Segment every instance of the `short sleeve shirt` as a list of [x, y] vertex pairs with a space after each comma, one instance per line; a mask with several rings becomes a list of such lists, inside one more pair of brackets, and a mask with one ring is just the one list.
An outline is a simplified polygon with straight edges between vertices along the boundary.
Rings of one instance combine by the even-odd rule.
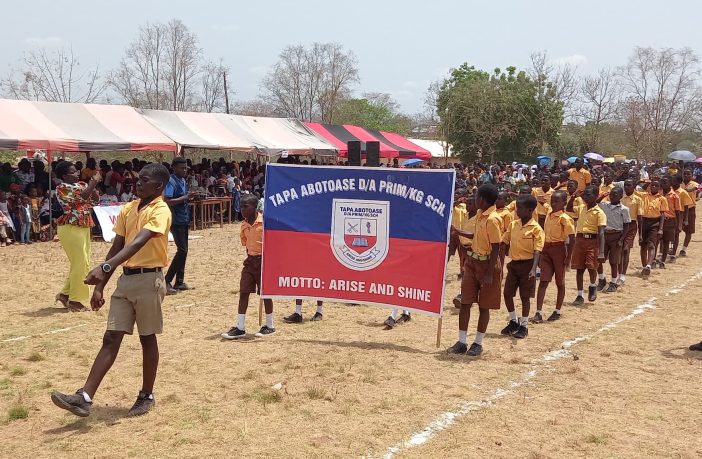
[[589, 209], [585, 206], [581, 209], [577, 225], [576, 233], [591, 234], [597, 234], [600, 226], [607, 226], [607, 218], [605, 212], [598, 206], [596, 205]]
[[143, 247], [124, 264], [124, 266], [134, 268], [138, 267], [147, 268], [166, 267], [168, 263], [168, 235], [171, 224], [171, 212], [168, 206], [160, 196], [139, 209], [140, 199], [128, 203], [123, 206], [115, 222], [114, 230], [116, 234], [125, 238], [125, 245], [130, 244], [141, 230], [146, 229], [153, 233], [151, 237]]
[[563, 211], [559, 211], [557, 212], [552, 212], [547, 215], [544, 225], [545, 238], [545, 242], [549, 243], [564, 242], [568, 239], [569, 236], [575, 234], [575, 228], [574, 221], [568, 214]]
[[492, 249], [492, 244], [498, 244], [502, 241], [501, 220], [496, 211], [495, 205], [482, 212], [479, 212], [476, 217], [476, 227], [472, 245], [473, 252], [480, 256], [486, 256], [490, 254]]
[[534, 219], [530, 219], [526, 224], [522, 224], [521, 218], [512, 222], [503, 237], [502, 242], [510, 245], [510, 258], [517, 261], [533, 259], [535, 251], [542, 252], [545, 238], [544, 232]]
[[259, 213], [254, 223], [251, 224], [246, 221], [242, 222], [240, 233], [240, 237], [242, 246], [246, 247], [248, 257], [249, 256], [262, 256], [263, 232], [263, 219], [261, 214]]

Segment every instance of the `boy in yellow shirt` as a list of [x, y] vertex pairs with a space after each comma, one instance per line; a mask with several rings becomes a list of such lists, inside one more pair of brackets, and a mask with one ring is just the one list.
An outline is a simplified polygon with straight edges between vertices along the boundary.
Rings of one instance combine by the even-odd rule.
[[623, 285], [626, 280], [626, 276], [629, 264], [631, 250], [634, 246], [634, 241], [639, 230], [641, 218], [640, 211], [641, 213], [642, 200], [636, 192], [636, 185], [635, 181], [631, 179], [624, 180], [624, 196], [621, 201], [629, 210], [631, 222], [630, 223], [622, 245], [622, 253], [619, 271], [619, 285]]
[[687, 249], [691, 241], [692, 234], [695, 234], [696, 216], [696, 203], [698, 196], [699, 184], [693, 180], [692, 181], [693, 175], [691, 169], [685, 169], [683, 172], [683, 185], [693, 202], [692, 206], [688, 212], [687, 223], [683, 229], [685, 236], [682, 249], [679, 254], [680, 258], [686, 256]]
[[[534, 296], [536, 279], [536, 272], [544, 245], [544, 232], [540, 225], [532, 218], [532, 214], [537, 205], [537, 199], [532, 196], [520, 196], [517, 201], [517, 213], [519, 218], [511, 223], [509, 228], [503, 236], [500, 250], [503, 254], [508, 248], [511, 260], [507, 266], [507, 274], [504, 287], [504, 299], [510, 318], [508, 325], [501, 331], [502, 335], [510, 335], [522, 340], [528, 336], [528, 321], [530, 310], [530, 299]], [[518, 289], [522, 305], [522, 313], [517, 321], [514, 299]]]
[[671, 261], [675, 261], [680, 238], [680, 233], [686, 229], [689, 225], [690, 218], [690, 214], [694, 214], [695, 203], [688, 192], [681, 186], [683, 182], [683, 177], [680, 175], [676, 175], [671, 178], [672, 189], [678, 194], [680, 200], [680, 204], [682, 208], [682, 217], [679, 222], [679, 225], [675, 233], [675, 236], [673, 244], [672, 253], [670, 257]]
[[572, 305], [584, 305], [584, 271], [588, 271], [590, 279], [590, 285], [588, 291], [588, 301], [593, 302], [597, 299], [597, 269], [600, 262], [604, 260], [604, 231], [607, 223], [604, 211], [597, 205], [598, 193], [598, 188], [594, 185], [585, 187], [582, 197], [586, 206], [581, 210], [576, 229], [576, 238], [573, 253], [571, 267], [576, 270], [577, 296]]
[[95, 312], [104, 305], [103, 293], [105, 286], [116, 269], [124, 263], [123, 270], [111, 299], [106, 331], [103, 337], [102, 346], [93, 364], [84, 386], [73, 395], [68, 395], [57, 392], [52, 393], [51, 398], [54, 404], [80, 417], [89, 416], [93, 398], [102, 380], [115, 361], [125, 334], [132, 334], [135, 322], [138, 328], [143, 357], [143, 384], [136, 401], [127, 416], [138, 416], [148, 413], [154, 405], [153, 388], [157, 371], [159, 356], [156, 334], [162, 333], [163, 321], [161, 306], [166, 293], [166, 284], [162, 270], [168, 266], [168, 235], [171, 223], [171, 211], [162, 198], [163, 191], [170, 178], [169, 171], [163, 165], [156, 163], [144, 166], [139, 173], [136, 189], [139, 199], [124, 205], [117, 218], [114, 228], [116, 236], [104, 262], [89, 273], [85, 280], [85, 284], [96, 285], [91, 300], [91, 307]]
[[660, 185], [658, 181], [652, 181], [648, 186], [647, 191], [639, 193], [639, 196], [642, 200], [640, 215], [639, 240], [641, 261], [643, 266], [641, 273], [643, 277], [650, 275], [652, 264], [654, 260], [656, 247], [660, 238], [662, 237], [665, 218], [665, 212], [668, 211], [668, 205], [665, 196], [659, 195]]

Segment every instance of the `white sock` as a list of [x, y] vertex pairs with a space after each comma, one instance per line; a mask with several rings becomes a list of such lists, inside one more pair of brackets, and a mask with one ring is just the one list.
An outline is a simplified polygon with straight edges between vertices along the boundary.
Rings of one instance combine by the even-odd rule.
[[541, 273], [541, 268], [539, 267], [536, 268], [536, 273], [539, 274]]
[[650, 269], [651, 268], [651, 264], [647, 264], [645, 267]]
[[557, 309], [554, 311], [557, 315], [561, 315], [561, 310]]
[[510, 320], [512, 321], [516, 321], [517, 319], [516, 310], [509, 312]]
[[237, 328], [242, 331], [245, 331], [245, 326], [246, 314], [238, 314], [238, 321]]
[[86, 402], [91, 403], [92, 401], [91, 397], [84, 391], [82, 393], [83, 397]]
[[302, 304], [296, 304], [295, 311], [297, 314], [301, 315], [302, 313]]
[[474, 342], [475, 343], [479, 345], [482, 345], [482, 342], [485, 335], [485, 333], [480, 332], [476, 332], [476, 334]]
[[273, 328], [273, 313], [266, 313], [266, 326], [269, 328]]
[[591, 289], [592, 288], [596, 288], [597, 286], [597, 284], [590, 284]]
[[528, 317], [520, 317], [519, 320], [520, 325], [525, 326], [525, 327], [528, 326]]
[[617, 278], [612, 278], [611, 282], [616, 283], [619, 281], [620, 277], [620, 276], [615, 277]]
[[323, 307], [322, 305], [318, 305], [316, 311], [317, 313], [322, 314], [323, 314]]
[[468, 343], [467, 342], [467, 331], [459, 330], [459, 336], [458, 341], [464, 344]]
[[625, 281], [626, 277], [624, 274], [620, 274], [622, 275], [619, 275], [619, 280], [623, 281], [621, 282]]
[[687, 250], [687, 246], [683, 246], [682, 249], [682, 250], [686, 252]]
[[600, 274], [599, 273], [598, 277], [600, 280], [605, 279], [606, 279], [606, 277], [604, 273]]
[[584, 291], [582, 290], [578, 290], [577, 292], [577, 296], [581, 296], [580, 297], [584, 296]]
[[397, 308], [393, 308], [391, 311], [390, 317], [394, 319], [395, 320], [397, 316], [398, 312], [398, 310]]
[[403, 314], [408, 315], [410, 315], [410, 311], [408, 310], [403, 310]]

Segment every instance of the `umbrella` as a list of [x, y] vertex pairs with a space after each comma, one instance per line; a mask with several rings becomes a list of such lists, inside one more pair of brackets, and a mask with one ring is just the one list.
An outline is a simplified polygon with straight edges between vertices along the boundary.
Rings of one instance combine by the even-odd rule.
[[422, 159], [418, 159], [414, 158], [416, 159], [409, 159], [403, 162], [402, 166], [409, 167], [414, 166], [423, 162], [423, 160]]
[[668, 159], [688, 162], [696, 160], [696, 155], [689, 151], [685, 150], [678, 150], [673, 152], [668, 155]]
[[693, 162], [699, 163], [702, 163], [702, 157], [698, 158]]
[[585, 159], [586, 158], [597, 161], [604, 161], [604, 157], [601, 155], [597, 153], [593, 152], [589, 152], [584, 155]]
[[548, 156], [544, 155], [540, 155], [542, 156], [537, 156], [536, 159], [537, 164], [542, 165], [549, 165], [551, 162], [552, 158]]

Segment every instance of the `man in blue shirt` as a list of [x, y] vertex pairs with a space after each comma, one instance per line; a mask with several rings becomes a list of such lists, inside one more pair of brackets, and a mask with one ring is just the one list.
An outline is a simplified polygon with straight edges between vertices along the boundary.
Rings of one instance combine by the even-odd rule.
[[[188, 234], [190, 219], [189, 201], [195, 193], [188, 190], [186, 178], [188, 166], [185, 157], [177, 157], [172, 162], [173, 173], [164, 191], [165, 202], [169, 205], [172, 213], [172, 220], [171, 231], [177, 248], [177, 252], [173, 259], [165, 277], [167, 285], [167, 294], [174, 294], [181, 290], [187, 290], [188, 286], [184, 283], [184, 272], [188, 249]], [[175, 277], [175, 284], [171, 283]]]

